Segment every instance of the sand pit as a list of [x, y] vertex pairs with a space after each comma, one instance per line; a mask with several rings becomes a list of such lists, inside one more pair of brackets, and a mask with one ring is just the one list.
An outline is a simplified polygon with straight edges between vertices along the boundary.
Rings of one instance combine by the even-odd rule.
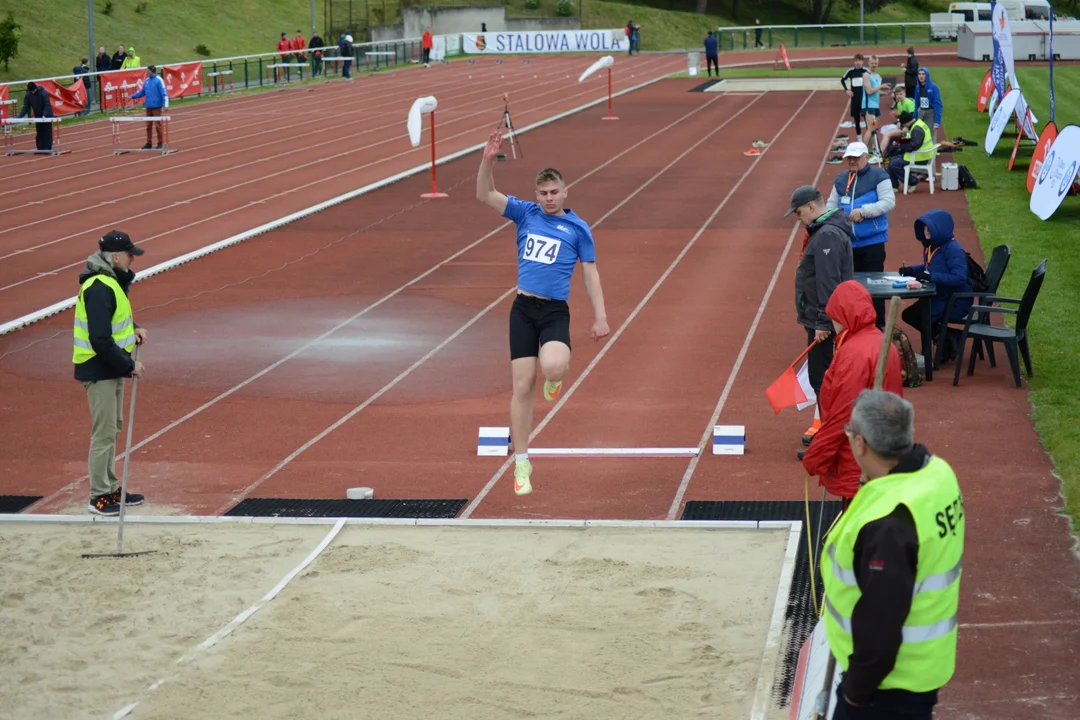
[[7, 639], [0, 652], [0, 693], [18, 718], [101, 718], [137, 701], [130, 718], [431, 718], [586, 717], [590, 718], [749, 717], [790, 532], [786, 529], [765, 530], [347, 525], [314, 562], [236, 631], [177, 670], [176, 662], [262, 597], [313, 550], [331, 529], [327, 526], [239, 524], [132, 525], [125, 534], [135, 549], [158, 548], [158, 554], [135, 558], [86, 561], [79, 553], [110, 551], [116, 525], [5, 525], [0, 530], [5, 586], [0, 599]]

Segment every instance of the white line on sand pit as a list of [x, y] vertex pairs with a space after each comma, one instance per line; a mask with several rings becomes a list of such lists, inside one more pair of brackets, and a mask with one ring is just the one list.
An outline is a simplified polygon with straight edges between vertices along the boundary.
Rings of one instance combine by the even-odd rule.
[[[278, 219], [151, 267], [139, 273], [134, 282], [139, 282], [183, 264], [286, 225], [323, 210], [418, 174], [430, 171], [430, 161]], [[4, 335], [43, 319], [72, 308], [76, 300], [75, 296], [7, 322], [0, 324], [0, 336]], [[515, 135], [520, 135], [603, 103], [607, 101], [606, 96], [515, 130]], [[436, 166], [443, 165], [481, 149], [486, 145], [486, 141], [445, 156], [435, 162]], [[662, 74], [655, 78], [614, 93], [612, 97], [628, 94], [665, 79], [666, 75]]]
[[[137, 450], [213, 406], [334, 334], [430, 275], [511, 225], [512, 221], [505, 221], [494, 229], [414, 278], [298, 348], [287, 355], [200, 406], [125, 450], [121, 458], [126, 461], [130, 452]], [[605, 161], [569, 184], [568, 187], [574, 187], [629, 153], [711, 105], [712, 100], [692, 110], [676, 120]], [[50, 495], [32, 504], [23, 512], [32, 512], [34, 508], [46, 505], [88, 479], [88, 475], [83, 475]], [[326, 206], [333, 201], [328, 201], [316, 207]], [[192, 256], [198, 252], [188, 254]]]
[[801, 520], [790, 523], [788, 543], [780, 573], [772, 614], [758, 672], [758, 678], [752, 706], [750, 720], [766, 720], [773, 676], [770, 670], [774, 667], [778, 659], [789, 594], [793, 578], [796, 557], [802, 529]]
[[[273, 588], [257, 602], [239, 614], [227, 625], [201, 643], [177, 661], [174, 673], [193, 659], [202, 651], [211, 647], [230, 634], [244, 622], [260, 610], [268, 603], [301, 572], [316, 559], [337, 535], [346, 523], [346, 518], [340, 518], [315, 549], [298, 565], [291, 571]], [[120, 720], [132, 712], [139, 703], [139, 700], [124, 707], [113, 715], [113, 720]], [[148, 687], [147, 692], [153, 692], [167, 681], [169, 677], [163, 677]]]
[[[537, 436], [563, 406], [643, 308], [667, 278], [674, 270], [757, 165], [769, 148], [767, 147], [762, 153], [754, 158], [750, 165], [665, 271], [584, 370], [530, 434], [530, 443]], [[469, 518], [475, 510], [514, 461], [512, 454], [504, 463], [461, 514], [461, 518]], [[812, 90], [804, 101], [775, 136], [779, 137], [815, 94]], [[700, 453], [704, 446], [704, 440], [698, 447]], [[698, 145], [701, 141], [687, 151]]]
[[[242, 500], [267, 480], [281, 470], [297, 457], [349, 420], [391, 389], [483, 317], [513, 292], [517, 288], [511, 287], [466, 323], [369, 398], [297, 449], [256, 481], [217, 510], [215, 514], [221, 514]], [[695, 148], [723, 129], [756, 102], [759, 96], [704, 136], [665, 167], [642, 184], [630, 194], [597, 220], [591, 227], [596, 228]], [[699, 108], [706, 108], [711, 103], [707, 103]]]
[[[739, 371], [746, 357], [750, 343], [753, 339], [776, 284], [779, 275], [785, 262], [799, 227], [797, 220], [783, 251], [775, 267], [774, 272], [735, 362], [714, 411], [699, 443], [699, 449], [703, 449], [712, 437], [714, 427], [725, 405]], [[700, 452], [699, 456], [692, 458], [685, 472], [679, 487], [667, 514], [667, 520], [675, 519], [700, 458]], [[816, 186], [820, 179], [828, 155], [827, 151], [823, 156], [812, 184]], [[771, 145], [763, 150], [761, 157], [770, 149]], [[830, 146], [834, 140], [831, 133], [829, 141]], [[794, 114], [789, 123], [796, 118]]]

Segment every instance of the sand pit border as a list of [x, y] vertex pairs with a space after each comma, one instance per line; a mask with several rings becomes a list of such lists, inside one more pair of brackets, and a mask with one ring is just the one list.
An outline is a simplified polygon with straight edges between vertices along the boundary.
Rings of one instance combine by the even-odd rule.
[[[788, 541], [759, 667], [758, 676], [749, 720], [766, 720], [771, 708], [772, 669], [780, 657], [783, 627], [796, 557], [803, 527], [802, 521], [697, 521], [673, 520], [490, 519], [354, 518], [300, 518], [229, 516], [171, 516], [127, 515], [124, 523], [146, 524], [267, 524], [332, 526], [329, 532], [309, 555], [258, 601], [177, 661], [177, 671], [204, 649], [211, 647], [253, 616], [314, 561], [346, 525], [393, 526], [440, 526], [466, 528], [523, 527], [673, 529], [688, 530], [766, 530], [789, 529]], [[117, 518], [86, 515], [68, 515], [0, 514], [0, 525], [11, 523], [41, 524], [56, 523], [84, 524], [91, 523], [118, 524]], [[138, 701], [116, 711], [113, 720], [125, 718], [139, 705]], [[164, 676], [147, 689], [151, 693], [170, 679]]]

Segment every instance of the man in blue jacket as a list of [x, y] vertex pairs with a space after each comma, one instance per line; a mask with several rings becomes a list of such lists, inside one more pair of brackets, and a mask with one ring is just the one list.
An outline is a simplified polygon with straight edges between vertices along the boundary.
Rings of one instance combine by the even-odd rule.
[[[915, 235], [923, 247], [923, 263], [916, 265], [902, 265], [899, 270], [900, 274], [936, 284], [936, 294], [930, 299], [931, 331], [933, 338], [939, 334], [947, 302], [953, 292], [972, 292], [968, 277], [968, 265], [966, 252], [954, 235], [954, 220], [949, 212], [942, 210], [931, 210], [919, 217], [914, 224]], [[921, 303], [927, 302], [928, 298], [921, 298], [901, 313], [902, 320], [912, 327], [921, 330]], [[948, 321], [960, 321], [966, 316], [974, 300], [969, 298], [956, 301]], [[955, 348], [949, 346], [944, 357], [945, 362], [955, 357]]]
[[[162, 115], [162, 109], [168, 107], [168, 98], [165, 84], [156, 71], [156, 66], [148, 65], [149, 76], [144, 82], [142, 88], [132, 95], [132, 99], [136, 100], [145, 97], [146, 117], [157, 117]], [[147, 121], [146, 126], [147, 141], [142, 150], [152, 149], [152, 140], [153, 126], [157, 125], [158, 149], [163, 149], [163, 138], [161, 122]]]
[[916, 108], [917, 118], [933, 128], [933, 137], [936, 142], [943, 118], [943, 104], [940, 91], [937, 85], [932, 82], [929, 69], [921, 66], [918, 71], [918, 81], [915, 87], [913, 98]]
[[718, 39], [710, 29], [704, 41], [705, 52], [707, 63], [707, 71], [709, 76], [711, 76], [713, 67], [715, 67], [717, 77], [719, 77], [718, 56]]
[[[827, 203], [827, 209], [841, 208], [852, 221], [852, 252], [854, 272], [884, 272], [888, 237], [888, 215], [895, 207], [895, 194], [889, 174], [879, 167], [869, 164], [869, 150], [863, 142], [853, 142], [848, 145], [843, 156], [848, 165], [848, 170], [838, 175], [833, 184]], [[881, 299], [874, 301], [878, 327], [883, 328], [885, 324], [885, 302]]]

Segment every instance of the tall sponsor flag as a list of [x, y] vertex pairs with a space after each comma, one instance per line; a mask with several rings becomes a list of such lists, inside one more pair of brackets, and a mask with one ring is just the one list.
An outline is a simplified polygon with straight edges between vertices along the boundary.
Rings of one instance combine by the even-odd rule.
[[980, 113], [986, 111], [987, 107], [992, 95], [994, 95], [996, 90], [992, 75], [992, 70], [987, 71], [979, 88], [977, 102], [977, 109]]
[[1054, 32], [1053, 21], [1054, 12], [1051, 7], [1049, 33], [1049, 86], [1050, 118], [1039, 138], [1030, 164], [1027, 179], [1027, 186], [1029, 193], [1033, 193], [1036, 184], [1041, 173], [1048, 154], [1058, 134], [1055, 119], [1054, 75], [1053, 70], [1054, 62], [1053, 39]]
[[997, 101], [1001, 102], [1006, 93], [1007, 80], [1015, 89], [1019, 87], [1015, 72], [1011, 27], [1008, 20], [1005, 7], [999, 2], [994, 2], [992, 13], [992, 36], [994, 48], [994, 55], [991, 70]]
[[779, 414], [783, 408], [795, 406], [798, 410], [802, 410], [816, 402], [816, 395], [809, 381], [807, 363], [803, 363], [802, 367], [796, 372], [795, 367], [799, 362], [804, 360], [816, 342], [809, 345], [800, 355], [765, 391], [766, 396], [775, 414]]
[[1049, 90], [1050, 122], [1055, 122], [1055, 107], [1054, 84], [1054, 62], [1053, 39], [1054, 34], [1053, 23], [1054, 12], [1051, 6], [1049, 29], [1049, 80], [1050, 86]]

